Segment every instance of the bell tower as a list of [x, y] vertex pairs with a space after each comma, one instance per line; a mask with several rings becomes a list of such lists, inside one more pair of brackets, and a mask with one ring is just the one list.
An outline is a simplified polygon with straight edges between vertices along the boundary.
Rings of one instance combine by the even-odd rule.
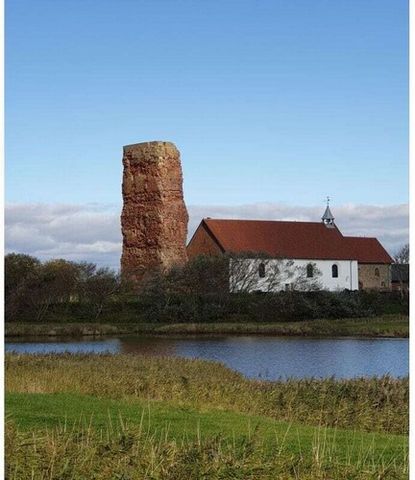
[[326, 209], [322, 217], [322, 221], [327, 228], [334, 228], [335, 226], [334, 221], [335, 219], [329, 207], [330, 199], [331, 198], [327, 197], [327, 204]]

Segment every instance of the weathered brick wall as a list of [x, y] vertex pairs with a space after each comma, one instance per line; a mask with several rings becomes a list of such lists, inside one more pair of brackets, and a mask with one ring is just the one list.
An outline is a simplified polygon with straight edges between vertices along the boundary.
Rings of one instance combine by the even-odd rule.
[[369, 290], [371, 289], [382, 290], [386, 290], [391, 289], [391, 280], [390, 265], [380, 264], [358, 264], [359, 285], [359, 289]]
[[205, 227], [201, 224], [196, 231], [187, 248], [187, 254], [190, 259], [199, 255], [219, 255], [222, 251], [216, 242], [207, 231]]
[[122, 273], [128, 277], [138, 279], [147, 273], [159, 267], [163, 269], [168, 268], [176, 264], [182, 264], [187, 261], [186, 246], [188, 215], [183, 199], [182, 178], [182, 172], [179, 152], [173, 143], [156, 141], [125, 146], [123, 158], [123, 182], [122, 189], [124, 202], [121, 220], [123, 239], [123, 249], [121, 261]]

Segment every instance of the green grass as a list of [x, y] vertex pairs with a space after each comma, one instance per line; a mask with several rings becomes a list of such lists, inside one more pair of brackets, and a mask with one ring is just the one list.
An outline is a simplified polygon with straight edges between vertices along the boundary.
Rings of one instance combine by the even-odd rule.
[[332, 380], [294, 380], [283, 382], [265, 382], [251, 381], [217, 363], [197, 360], [136, 356], [56, 355], [36, 356], [6, 355], [6, 467], [8, 480], [44, 479], [53, 480], [77, 479], [110, 480], [180, 480], [184, 479], [323, 480], [406, 479], [408, 475], [408, 380], [380, 379]]
[[270, 323], [236, 322], [198, 323], [166, 324], [137, 322], [139, 323], [95, 323], [91, 322], [69, 323], [5, 323], [6, 336], [72, 336], [93, 335], [97, 336], [106, 335], [141, 333], [162, 335], [177, 334], [254, 334], [298, 336], [358, 336], [381, 337], [409, 337], [409, 316], [392, 314], [375, 317], [357, 318], [333, 320], [322, 319], [297, 322], [278, 322]]
[[362, 451], [362, 444], [372, 451], [372, 455], [386, 462], [393, 460], [403, 462], [407, 453], [407, 437], [402, 435], [393, 435], [359, 432], [340, 429], [312, 427], [295, 423], [279, 422], [267, 417], [255, 415], [246, 415], [230, 411], [220, 411], [212, 409], [200, 410], [185, 406], [176, 405], [172, 402], [164, 402], [136, 400], [122, 401], [77, 394], [31, 394], [7, 393], [6, 398], [6, 409], [9, 420], [13, 420], [19, 431], [44, 430], [65, 426], [68, 428], [79, 423], [85, 428], [104, 429], [111, 425], [113, 429], [119, 431], [127, 425], [132, 428], [139, 427], [156, 435], [165, 432], [168, 438], [180, 441], [184, 439], [194, 441], [213, 437], [219, 433], [223, 440], [241, 442], [246, 438], [257, 437], [270, 447], [283, 443], [285, 453], [300, 455], [302, 451], [310, 452], [319, 435], [329, 444], [338, 461], [357, 461]]
[[396, 379], [386, 376], [381, 378], [341, 380], [328, 379], [294, 380], [266, 382], [251, 380], [219, 363], [192, 359], [130, 355], [22, 355], [6, 354], [6, 391], [19, 393], [75, 393], [123, 400], [129, 398], [169, 401], [196, 408], [212, 408], [220, 410], [231, 410], [246, 414], [264, 415], [281, 421], [296, 422], [312, 425], [320, 425], [392, 433], [408, 433], [408, 379]]

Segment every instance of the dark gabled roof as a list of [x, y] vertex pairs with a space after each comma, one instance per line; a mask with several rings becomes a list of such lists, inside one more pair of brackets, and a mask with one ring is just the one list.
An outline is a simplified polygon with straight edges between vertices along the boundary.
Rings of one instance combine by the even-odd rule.
[[391, 258], [376, 239], [370, 239], [355, 237], [344, 237], [336, 226], [328, 228], [321, 222], [272, 221], [260, 220], [236, 220], [214, 219], [203, 219], [202, 223], [224, 251], [230, 253], [254, 252], [263, 253], [276, 257], [284, 258], [334, 260], [358, 260], [363, 263], [391, 263]]
[[392, 282], [401, 282], [409, 283], [409, 264], [392, 264], [391, 269], [391, 276]]

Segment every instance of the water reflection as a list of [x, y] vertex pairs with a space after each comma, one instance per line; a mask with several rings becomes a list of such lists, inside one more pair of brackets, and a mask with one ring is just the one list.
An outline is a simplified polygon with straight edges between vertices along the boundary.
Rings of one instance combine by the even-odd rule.
[[95, 340], [87, 339], [50, 339], [40, 342], [29, 338], [6, 342], [6, 351], [13, 351], [21, 353], [61, 353], [65, 352], [80, 353], [120, 353], [187, 357], [219, 361], [251, 378], [274, 379], [292, 377], [296, 378], [317, 377], [326, 377], [349, 378], [359, 376], [379, 376], [387, 373], [396, 377], [407, 375], [409, 370], [408, 339], [305, 338], [301, 337], [231, 336], [197, 336], [167, 337], [145, 336], [126, 336], [122, 337]]

